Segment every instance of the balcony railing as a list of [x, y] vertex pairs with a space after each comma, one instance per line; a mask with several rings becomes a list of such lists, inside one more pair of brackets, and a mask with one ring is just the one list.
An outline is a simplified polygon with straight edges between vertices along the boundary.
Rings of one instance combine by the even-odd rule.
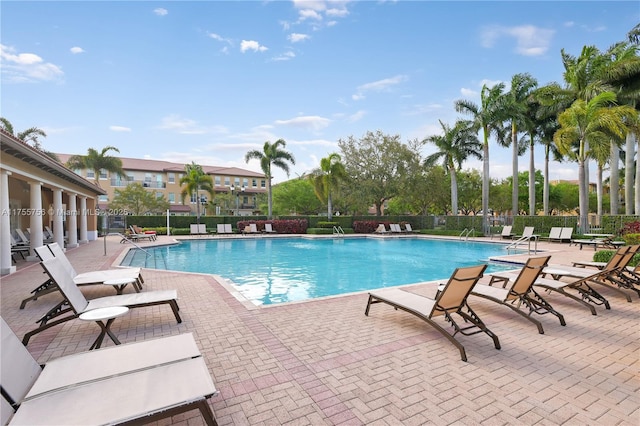
[[166, 182], [158, 181], [129, 180], [119, 179], [110, 179], [110, 183], [112, 187], [125, 187], [132, 183], [137, 183], [141, 184], [144, 188], [165, 189], [166, 187]]

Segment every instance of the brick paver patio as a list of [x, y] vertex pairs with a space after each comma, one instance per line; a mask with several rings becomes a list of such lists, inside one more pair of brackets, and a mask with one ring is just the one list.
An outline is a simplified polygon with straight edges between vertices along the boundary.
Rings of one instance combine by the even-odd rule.
[[[506, 308], [474, 296], [468, 301], [481, 318], [499, 337], [503, 349], [496, 350], [487, 335], [461, 336], [469, 361], [461, 362], [457, 349], [435, 330], [413, 316], [382, 304], [373, 306], [368, 318], [364, 314], [368, 294], [363, 293], [270, 307], [252, 307], [239, 300], [211, 276], [144, 269], [145, 291], [176, 288], [183, 322], [178, 325], [167, 305], [132, 310], [114, 322], [113, 330], [123, 343], [188, 332], [194, 333], [220, 394], [209, 400], [220, 425], [334, 425], [423, 425], [476, 424], [499, 425], [640, 425], [640, 299], [634, 294], [632, 304], [611, 290], [601, 290], [611, 303], [610, 312], [599, 306], [597, 317], [579, 304], [555, 293], [545, 297], [566, 318], [565, 328], [550, 314], [540, 318], [546, 334], [539, 335], [535, 326]], [[19, 304], [45, 277], [39, 264], [19, 261], [19, 272], [1, 279], [2, 315], [19, 337], [35, 327], [35, 321], [60, 300], [57, 293], [46, 295], [19, 310]], [[73, 320], [34, 336], [27, 347], [39, 362], [88, 349], [98, 332], [96, 324]], [[105, 248], [103, 239], [66, 252], [78, 272], [110, 267], [127, 247], [115, 237], [108, 237]], [[594, 251], [556, 243], [540, 243], [538, 248], [551, 251], [553, 263], [568, 263], [572, 260], [590, 260]], [[160, 423], [164, 424], [197, 425], [203, 423], [197, 410]], [[82, 288], [88, 298], [114, 294], [112, 287], [91, 286]], [[435, 284], [412, 286], [411, 291], [433, 296]], [[161, 237], [157, 243], [168, 242], [169, 237]]]

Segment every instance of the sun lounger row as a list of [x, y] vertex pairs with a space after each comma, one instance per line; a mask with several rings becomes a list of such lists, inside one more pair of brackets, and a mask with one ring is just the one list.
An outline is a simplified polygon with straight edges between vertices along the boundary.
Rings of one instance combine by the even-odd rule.
[[2, 424], [18, 425], [115, 424], [147, 423], [195, 409], [199, 409], [206, 424], [212, 426], [217, 424], [207, 400], [218, 393], [194, 339], [191, 333], [113, 347], [96, 351], [79, 353], [52, 360], [41, 367], [21, 343], [4, 319], [0, 318], [2, 345], [2, 367], [0, 371], [2, 391], [0, 410]]
[[[465, 335], [484, 333], [491, 337], [496, 349], [500, 349], [499, 339], [469, 306], [468, 300], [469, 296], [481, 297], [507, 307], [536, 326], [539, 333], [543, 334], [544, 330], [541, 322], [531, 316], [535, 313], [539, 315], [550, 314], [556, 317], [562, 326], [566, 325], [563, 315], [554, 309], [542, 296], [539, 291], [554, 291], [587, 307], [593, 315], [597, 314], [594, 306], [603, 305], [610, 310], [609, 302], [592, 287], [598, 284], [619, 291], [631, 302], [630, 296], [621, 289], [634, 291], [640, 298], [640, 277], [635, 271], [627, 268], [629, 262], [640, 246], [626, 246], [619, 249], [611, 260], [603, 269], [595, 271], [554, 265], [548, 266], [549, 256], [529, 258], [519, 273], [494, 273], [488, 284], [479, 283], [487, 266], [483, 265], [456, 269], [447, 283], [439, 286], [435, 298], [431, 298], [395, 288], [370, 292], [365, 312], [368, 317], [372, 304], [384, 303], [413, 314], [426, 322], [446, 337], [460, 352], [461, 360], [467, 361], [465, 349], [455, 337], [458, 333]], [[442, 316], [453, 329], [452, 333], [447, 332], [435, 319]], [[556, 278], [562, 278], [571, 278], [571, 281], [561, 281]], [[460, 318], [464, 321], [460, 324], [455, 318]], [[544, 278], [549, 275], [557, 279]]]
[[402, 228], [400, 224], [389, 224], [389, 231], [384, 224], [379, 224], [374, 233], [382, 234], [391, 233], [412, 233], [413, 231], [411, 225], [408, 223], [405, 224], [405, 229]]

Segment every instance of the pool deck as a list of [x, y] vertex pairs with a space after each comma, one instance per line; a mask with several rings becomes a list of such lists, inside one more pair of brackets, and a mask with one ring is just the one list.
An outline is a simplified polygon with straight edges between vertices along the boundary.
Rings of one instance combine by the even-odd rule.
[[[487, 335], [458, 336], [467, 351], [468, 362], [461, 362], [458, 350], [434, 329], [413, 316], [383, 304], [373, 305], [369, 317], [364, 315], [368, 293], [362, 293], [266, 307], [255, 307], [239, 300], [212, 276], [144, 269], [145, 290], [177, 289], [183, 323], [177, 324], [170, 309], [164, 306], [135, 309], [115, 321], [112, 328], [123, 344], [192, 331], [220, 394], [209, 400], [219, 425], [399, 425], [479, 425], [640, 425], [640, 299], [632, 294], [632, 304], [608, 288], [601, 291], [610, 301], [611, 311], [597, 306], [597, 317], [575, 302], [556, 293], [544, 297], [565, 317], [567, 324], [564, 328], [554, 316], [539, 317], [546, 334], [538, 334], [535, 326], [507, 308], [473, 296], [468, 301], [489, 328], [498, 335], [503, 349], [496, 350]], [[34, 322], [61, 299], [57, 293], [46, 295], [19, 310], [20, 301], [46, 279], [39, 263], [18, 260], [18, 272], [1, 278], [0, 289], [2, 316], [20, 338], [36, 326]], [[97, 325], [75, 319], [34, 336], [27, 347], [39, 363], [69, 354], [87, 350], [98, 333]], [[66, 251], [77, 272], [109, 268], [130, 245], [119, 244], [119, 237], [107, 237], [106, 248], [102, 239]], [[538, 242], [538, 248], [552, 255], [551, 263], [568, 264], [575, 260], [591, 260], [594, 252], [560, 243]], [[195, 425], [204, 424], [197, 410], [162, 421], [157, 424]], [[91, 286], [81, 288], [87, 299], [115, 294], [108, 286]], [[435, 283], [410, 286], [413, 292], [434, 296]], [[160, 237], [156, 243], [170, 243], [171, 237]], [[155, 244], [142, 241], [141, 247]], [[529, 256], [517, 255], [521, 262]]]

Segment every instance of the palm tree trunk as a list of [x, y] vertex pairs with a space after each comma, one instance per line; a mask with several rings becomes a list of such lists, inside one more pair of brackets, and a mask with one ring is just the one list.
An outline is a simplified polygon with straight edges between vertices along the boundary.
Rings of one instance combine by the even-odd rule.
[[452, 214], [457, 216], [458, 212], [458, 198], [457, 177], [455, 168], [449, 170], [450, 174], [451, 182], [451, 198]]
[[517, 132], [516, 125], [512, 121], [511, 132], [512, 156], [512, 213], [515, 217], [519, 212], [519, 205], [518, 201], [519, 195], [518, 168], [518, 155]]
[[328, 221], [331, 221], [332, 219], [332, 198], [331, 193], [329, 190], [328, 196], [327, 213]]
[[196, 189], [196, 201], [197, 219], [197, 224], [200, 224], [200, 204], [199, 195], [199, 191], [200, 190]]
[[545, 216], [549, 215], [549, 163], [550, 149], [549, 145], [545, 145], [545, 150], [544, 175], [543, 200], [543, 213]]
[[489, 235], [488, 222], [489, 196], [490, 173], [489, 152], [488, 130], [485, 126], [484, 133], [483, 156], [483, 171], [482, 194], [482, 208], [483, 212], [482, 217], [482, 223], [483, 235]]
[[268, 202], [268, 219], [272, 219], [272, 193], [271, 188], [272, 190], [271, 182], [271, 178], [267, 176], [267, 182]]
[[[638, 167], [637, 161], [639, 158], [637, 158], [635, 163], [635, 181], [634, 185], [635, 191], [635, 212], [637, 215], [640, 211], [640, 185], [637, 184], [640, 182], [640, 167]], [[635, 139], [636, 145], [636, 154], [640, 153], [640, 141], [637, 137], [637, 135], [632, 133], [632, 138]]]
[[588, 229], [588, 186], [585, 179], [585, 165], [586, 161], [583, 157], [578, 160], [578, 168], [579, 190], [579, 226], [581, 234], [587, 233]]
[[618, 214], [619, 186], [619, 148], [615, 143], [611, 142], [610, 179], [610, 212], [613, 216]]
[[626, 137], [626, 147], [625, 170], [625, 215], [633, 215], [635, 206], [634, 195], [634, 172], [635, 140], [635, 135], [629, 132]]
[[529, 171], [529, 215], [536, 215], [536, 199], [535, 176], [535, 159], [534, 144], [534, 140], [532, 136], [530, 136], [530, 148]]
[[603, 173], [603, 167], [598, 163], [597, 172], [597, 178], [596, 182], [597, 190], [597, 214], [600, 219], [603, 213], [603, 181], [602, 177]]

